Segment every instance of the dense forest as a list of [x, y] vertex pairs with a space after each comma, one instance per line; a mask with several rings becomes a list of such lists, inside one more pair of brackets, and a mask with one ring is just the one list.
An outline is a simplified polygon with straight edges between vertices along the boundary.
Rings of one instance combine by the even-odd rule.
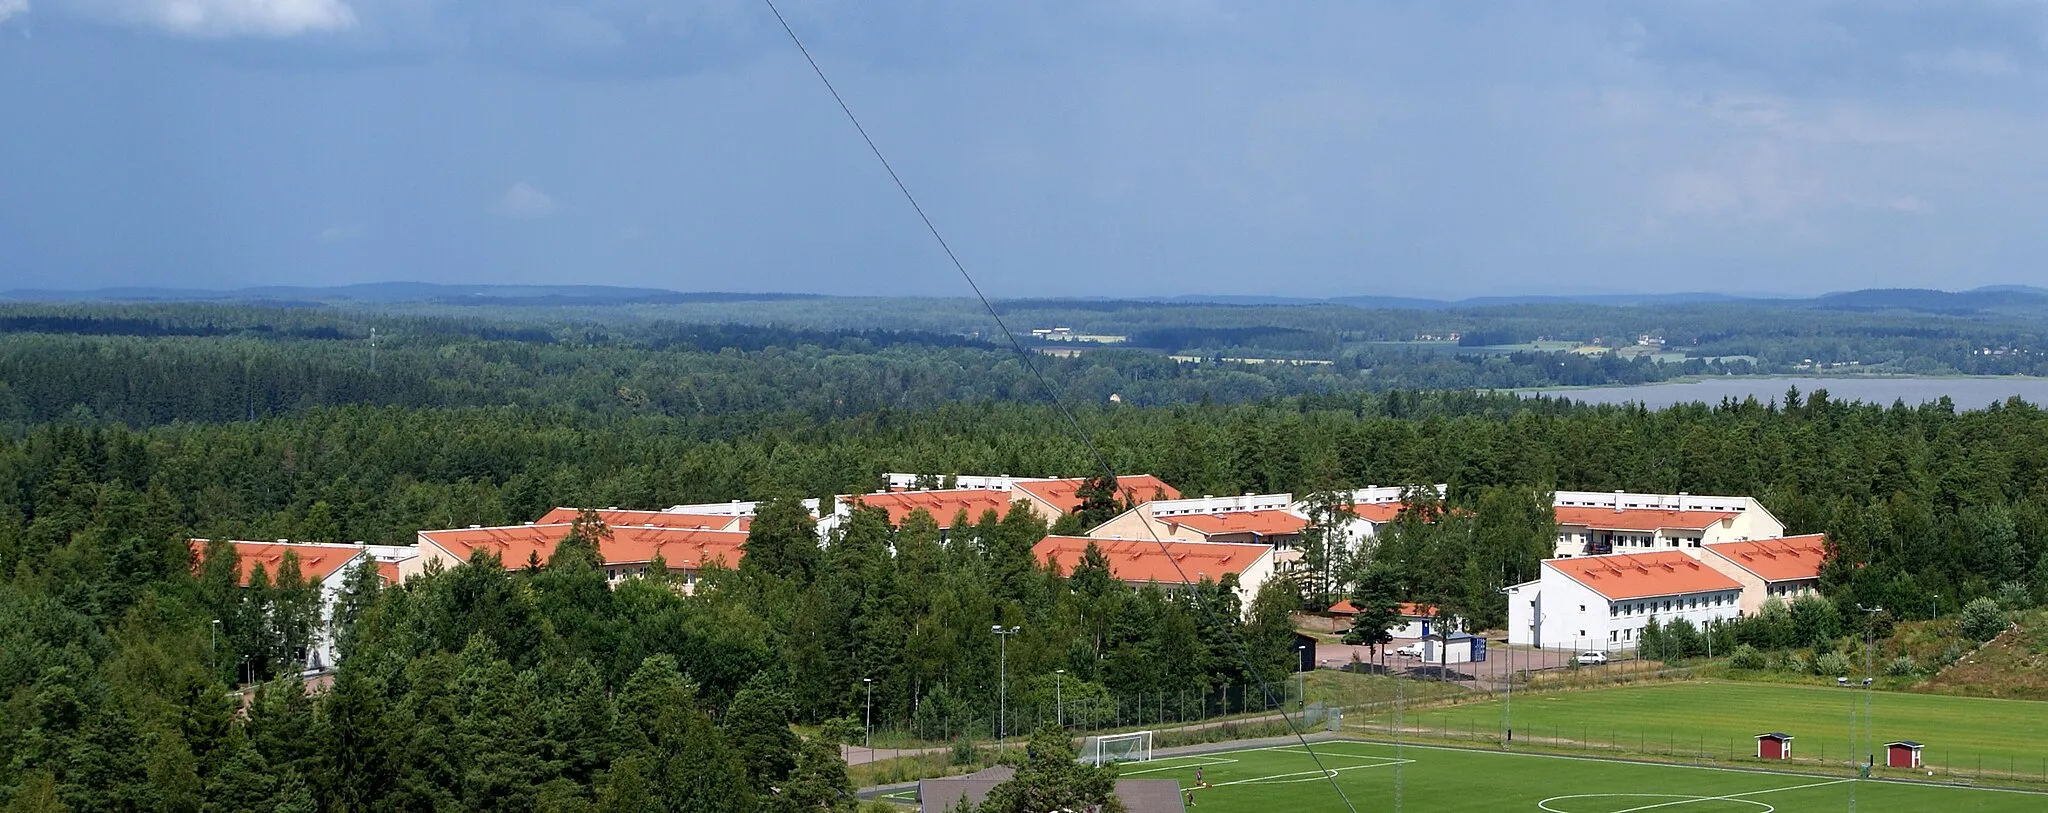
[[[1223, 585], [1129, 591], [1092, 564], [1056, 574], [1035, 566], [1027, 550], [1046, 529], [1023, 512], [977, 518], [973, 531], [941, 537], [928, 517], [891, 527], [877, 512], [860, 512], [821, 550], [790, 498], [868, 490], [883, 471], [1086, 475], [1096, 459], [1000, 350], [909, 335], [839, 335], [791, 348], [774, 329], [669, 326], [674, 342], [656, 349], [647, 335], [558, 326], [529, 336], [515, 325], [412, 315], [382, 324], [375, 372], [354, 327], [321, 310], [190, 309], [101, 314], [141, 323], [44, 322], [0, 338], [0, 380], [10, 412], [0, 446], [0, 801], [16, 810], [801, 810], [851, 807], [850, 786], [833, 742], [872, 692], [876, 719], [953, 737], [987, 737], [999, 687], [1011, 695], [1156, 699], [1160, 716], [1274, 679], [1285, 669], [1288, 612], [1323, 598], [1286, 582], [1242, 598]], [[1086, 401], [1076, 415], [1116, 471], [1155, 473], [1190, 494], [1322, 490], [1371, 484], [1450, 484], [1435, 522], [1402, 523], [1341, 577], [1497, 620], [1500, 586], [1529, 577], [1541, 548], [1544, 494], [1555, 488], [1757, 495], [1794, 533], [1828, 531], [1836, 543], [1825, 590], [1839, 602], [1917, 609], [2048, 588], [2048, 414], [2019, 401], [1980, 410], [1839, 403], [1820, 392], [1656, 411], [1457, 392], [1272, 390], [1220, 398], [1211, 381], [1168, 364], [1157, 381], [1189, 389], [1152, 403]], [[683, 596], [657, 571], [610, 591], [587, 551], [605, 529], [582, 524], [545, 568], [482, 559], [388, 589], [357, 573], [332, 624], [346, 656], [331, 686], [311, 694], [291, 679], [293, 643], [309, 633], [303, 579], [285, 566], [239, 589], [218, 556], [195, 568], [188, 537], [408, 543], [419, 528], [526, 522], [557, 505], [642, 507], [771, 496], [740, 565]], [[1122, 374], [1084, 359], [1045, 366], [1071, 393], [1087, 375]], [[989, 626], [1022, 628], [1005, 642]]]

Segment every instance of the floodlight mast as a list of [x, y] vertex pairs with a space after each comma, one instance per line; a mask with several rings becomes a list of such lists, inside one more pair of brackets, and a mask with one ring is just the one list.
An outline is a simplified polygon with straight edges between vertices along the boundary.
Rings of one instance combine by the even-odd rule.
[[991, 632], [997, 636], [999, 641], [999, 695], [998, 748], [1001, 749], [1007, 737], [1006, 664], [1006, 644], [1007, 638], [1021, 631], [1021, 626], [1012, 626], [1006, 627], [999, 624], [991, 626]]

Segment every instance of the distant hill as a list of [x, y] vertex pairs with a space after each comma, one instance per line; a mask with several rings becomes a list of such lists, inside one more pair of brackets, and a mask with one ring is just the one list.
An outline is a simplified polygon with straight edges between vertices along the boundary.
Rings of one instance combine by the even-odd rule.
[[1951, 292], [1932, 289], [1871, 289], [1828, 294], [1798, 303], [1809, 307], [1834, 310], [1881, 310], [1890, 309], [1940, 313], [1965, 313], [2000, 308], [2035, 308], [2048, 306], [2048, 293], [2013, 285], [2011, 289], [1979, 289], [1957, 292]]
[[88, 290], [18, 289], [0, 292], [0, 300], [43, 302], [157, 302], [368, 303], [387, 304], [409, 302], [486, 305], [602, 305], [748, 301], [823, 298], [814, 294], [695, 292], [680, 292], [663, 289], [594, 285], [478, 285], [407, 282], [384, 282], [325, 287], [293, 286], [268, 286], [223, 290], [141, 287], [123, 287]]

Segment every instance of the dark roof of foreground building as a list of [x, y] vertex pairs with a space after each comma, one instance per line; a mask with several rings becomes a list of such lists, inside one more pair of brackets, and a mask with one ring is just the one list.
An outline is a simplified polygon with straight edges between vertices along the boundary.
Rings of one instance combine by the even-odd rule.
[[[920, 780], [919, 787], [920, 810], [926, 813], [938, 813], [961, 806], [962, 801], [977, 805], [984, 801], [995, 786], [1014, 777], [1016, 769], [1007, 765], [998, 765], [965, 776]], [[1169, 779], [1118, 779], [1115, 793], [1131, 813], [1184, 813], [1185, 809], [1178, 781]]]

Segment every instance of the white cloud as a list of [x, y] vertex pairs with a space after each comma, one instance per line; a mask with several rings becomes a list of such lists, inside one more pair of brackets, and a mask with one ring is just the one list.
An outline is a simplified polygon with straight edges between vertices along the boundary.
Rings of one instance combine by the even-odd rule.
[[354, 11], [345, 0], [68, 0], [67, 9], [103, 21], [156, 28], [176, 35], [211, 38], [241, 36], [278, 37], [351, 29], [358, 23]]
[[4, 22], [14, 16], [26, 14], [30, 8], [28, 0], [0, 0], [0, 22]]
[[521, 180], [510, 186], [489, 208], [492, 213], [502, 217], [526, 219], [547, 217], [557, 211], [558, 205], [553, 198]]
[[352, 240], [361, 235], [361, 228], [355, 225], [337, 224], [323, 229], [319, 234], [319, 238], [322, 242], [335, 243]]

